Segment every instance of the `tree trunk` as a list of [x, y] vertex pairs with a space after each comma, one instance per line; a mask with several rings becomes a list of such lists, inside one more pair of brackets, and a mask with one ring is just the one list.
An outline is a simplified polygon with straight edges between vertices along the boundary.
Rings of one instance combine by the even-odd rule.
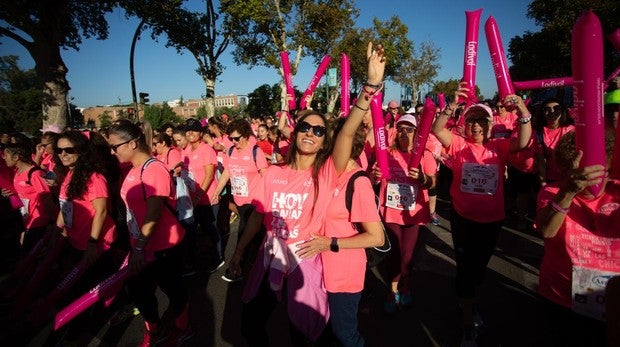
[[[329, 93], [329, 98], [327, 108], [327, 112], [333, 114], [334, 112], [335, 106], [338, 99], [340, 95], [340, 91], [339, 88], [333, 88]], [[338, 114], [335, 115], [338, 116]]]
[[215, 105], [214, 101], [215, 95], [214, 89], [215, 83], [215, 79], [213, 78], [205, 77], [204, 79], [206, 87], [205, 101], [206, 101], [205, 107], [207, 114], [207, 118], [211, 118], [216, 115], [215, 114]]
[[67, 94], [70, 89], [66, 76], [68, 70], [62, 59], [58, 46], [48, 45], [45, 47], [37, 47], [35, 54], [31, 54], [35, 61], [37, 74], [41, 77], [43, 86], [43, 100], [42, 104], [43, 126], [48, 125], [57, 125], [63, 129], [67, 124], [68, 114]]
[[419, 84], [414, 81], [412, 81], [412, 93], [411, 97], [412, 103], [412, 107], [414, 107], [418, 104], [419, 100], [418, 96], [419, 88]]

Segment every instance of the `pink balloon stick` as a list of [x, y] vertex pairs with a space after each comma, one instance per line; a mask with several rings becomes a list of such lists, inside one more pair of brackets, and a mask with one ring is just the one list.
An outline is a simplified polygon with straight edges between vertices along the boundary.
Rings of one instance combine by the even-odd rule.
[[500, 100], [503, 100], [507, 95], [514, 94], [514, 90], [510, 75], [498, 26], [494, 18], [491, 15], [485, 23], [485, 32], [491, 59], [497, 84]]
[[436, 106], [430, 97], [426, 97], [425, 103], [418, 128], [415, 135], [412, 156], [409, 165], [410, 168], [418, 168], [424, 152], [426, 144], [435, 116]]
[[350, 62], [348, 56], [344, 53], [342, 53], [341, 64], [341, 105], [340, 103], [341, 112], [344, 117], [348, 116], [350, 111], [350, 92], [349, 88], [350, 74]]
[[552, 88], [568, 86], [573, 86], [573, 77], [562, 77], [560, 78], [554, 78], [537, 80], [525, 81], [514, 81], [513, 85], [516, 90], [528, 90], [535, 89]]
[[296, 104], [295, 93], [292, 82], [292, 77], [289, 56], [288, 52], [284, 51], [279, 52], [281, 60], [283, 72], [284, 76], [283, 75], [287, 95], [289, 98], [288, 102], [290, 111], [296, 109]]
[[317, 69], [306, 90], [299, 101], [299, 105], [301, 110], [306, 109], [306, 99], [309, 95], [313, 95], [315, 89], [328, 67], [331, 59], [329, 55], [325, 55]]
[[[606, 165], [604, 133], [603, 98], [604, 89], [603, 72], [603, 35], [601, 25], [597, 16], [590, 10], [581, 15], [574, 26], [572, 33], [572, 60], [574, 103], [576, 108], [575, 129], [575, 144], [577, 149], [583, 151], [580, 167], [595, 165]], [[603, 186], [599, 184], [587, 188], [593, 195], [597, 196]]]
[[466, 17], [466, 23], [465, 42], [463, 64], [463, 73], [462, 82], [467, 82], [471, 89], [470, 94], [467, 99], [459, 97], [458, 103], [465, 103], [469, 104], [477, 102], [475, 95], [476, 75], [479, 38], [479, 29], [480, 17], [482, 12], [482, 8], [474, 11], [465, 11]]
[[390, 173], [388, 163], [387, 150], [388, 146], [387, 139], [387, 131], [386, 131], [383, 119], [382, 100], [382, 92], [378, 92], [372, 97], [370, 105], [375, 139], [375, 149], [376, 161], [379, 168], [381, 170], [382, 178], [386, 179], [390, 179]]

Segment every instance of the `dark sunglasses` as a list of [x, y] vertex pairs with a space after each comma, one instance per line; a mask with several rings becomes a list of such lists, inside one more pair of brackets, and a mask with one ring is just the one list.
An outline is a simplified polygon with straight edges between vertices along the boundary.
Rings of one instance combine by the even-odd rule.
[[233, 136], [228, 136], [229, 140], [232, 142], [236, 142], [240, 140], [242, 136], [232, 137]]
[[296, 132], [299, 133], [307, 133], [311, 128], [313, 133], [316, 137], [320, 137], [324, 136], [327, 130], [325, 126], [315, 125], [313, 126], [308, 123], [304, 121], [301, 121], [296, 127]]
[[486, 118], [468, 118], [467, 120], [466, 118], [466, 123], [472, 124], [477, 123], [482, 126], [488, 125], [489, 124], [489, 120]]
[[556, 105], [552, 107], [548, 106], [545, 106], [543, 109], [543, 110], [545, 113], [552, 112], [557, 112], [561, 111], [561, 107], [560, 105]]
[[109, 147], [112, 151], [116, 153], [118, 148], [121, 146], [126, 144], [132, 141], [134, 139], [123, 142], [119, 144], [111, 145], [109, 145]]
[[416, 129], [417, 128], [413, 127], [399, 126], [401, 127], [397, 127], [397, 132], [405, 132], [409, 134], [413, 133]]
[[77, 149], [74, 147], [64, 147], [66, 148], [56, 147], [58, 148], [54, 148], [54, 153], [58, 155], [62, 154], [63, 152], [63, 151], [67, 154], [75, 154], [77, 153]]

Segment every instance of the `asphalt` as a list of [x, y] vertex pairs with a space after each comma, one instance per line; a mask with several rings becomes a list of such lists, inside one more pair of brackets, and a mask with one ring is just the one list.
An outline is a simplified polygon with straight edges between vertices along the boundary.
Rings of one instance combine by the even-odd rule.
[[[419, 240], [415, 249], [412, 281], [413, 305], [392, 315], [386, 315], [382, 307], [388, 291], [379, 268], [369, 270], [359, 312], [359, 326], [368, 346], [459, 346], [461, 334], [454, 286], [455, 262], [448, 220], [449, 203], [440, 200], [437, 211], [441, 217], [441, 225], [437, 226], [430, 224], [421, 229]], [[544, 316], [542, 303], [536, 294], [539, 264], [543, 253], [542, 240], [531, 231], [522, 232], [515, 229], [513, 223], [509, 219], [499, 238], [495, 252], [489, 264], [485, 283], [479, 290], [477, 306], [485, 322], [485, 326], [479, 338], [479, 346], [542, 346], [541, 337], [544, 333]], [[203, 267], [198, 274], [185, 280], [190, 292], [190, 322], [197, 334], [183, 346], [247, 346], [240, 334], [241, 301], [240, 297], [244, 282], [228, 283], [220, 278], [226, 266], [211, 275], [204, 269], [207, 259], [203, 259]], [[88, 346], [136, 346], [142, 338], [143, 324], [139, 314], [114, 327], [106, 323], [95, 326]], [[271, 346], [284, 347], [291, 346], [284, 307], [280, 305], [268, 322]], [[50, 335], [51, 323], [24, 336], [6, 331], [0, 335], [0, 343], [4, 346], [22, 345], [41, 346]], [[231, 226], [232, 236], [226, 251], [229, 256], [233, 250], [237, 226], [236, 220]], [[168, 318], [167, 299], [159, 292], [161, 314]]]

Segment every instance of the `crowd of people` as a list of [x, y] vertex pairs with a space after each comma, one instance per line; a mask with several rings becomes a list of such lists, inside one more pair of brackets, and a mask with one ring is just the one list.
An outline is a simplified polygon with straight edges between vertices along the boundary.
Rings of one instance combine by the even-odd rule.
[[[462, 331], [462, 346], [475, 346], [483, 321], [476, 305], [478, 292], [509, 210], [514, 210], [519, 230], [539, 232], [546, 250], [540, 268], [539, 292], [549, 315], [549, 340], [553, 346], [618, 344], [620, 306], [617, 299], [620, 262], [620, 218], [620, 182], [609, 175], [620, 100], [610, 98], [606, 123], [607, 165], [579, 166], [583, 153], [576, 149], [573, 120], [562, 100], [548, 99], [532, 108], [520, 95], [509, 95], [492, 104], [456, 102], [470, 95], [470, 86], [462, 82], [443, 109], [437, 108], [427, 143], [415, 148], [423, 108], [419, 105], [405, 112], [396, 101], [390, 101], [384, 119], [389, 147], [386, 151], [388, 173], [377, 164], [370, 103], [382, 89], [386, 59], [381, 45], [368, 45], [366, 55], [368, 66], [366, 80], [347, 117], [326, 116], [311, 109], [290, 111], [286, 101], [274, 119], [214, 117], [203, 122], [192, 118], [177, 126], [167, 124], [156, 130], [124, 120], [97, 131], [62, 130], [49, 125], [35, 141], [18, 133], [2, 133], [0, 170], [2, 242], [3, 299], [11, 303], [11, 315], [19, 321], [41, 321], [126, 265], [132, 274], [122, 291], [145, 320], [143, 346], [181, 345], [195, 334], [189, 318], [190, 296], [182, 278], [201, 272], [214, 273], [225, 267], [224, 282], [245, 281], [240, 331], [249, 346], [269, 346], [268, 319], [281, 300], [286, 302], [292, 346], [322, 345], [365, 346], [358, 325], [358, 312], [368, 266], [365, 249], [381, 246], [389, 240], [391, 248], [382, 264], [386, 270], [385, 314], [392, 315], [411, 307], [414, 253], [422, 225], [441, 223], [436, 211], [439, 177], [447, 173], [451, 201], [450, 224], [456, 264], [455, 288]], [[88, 320], [76, 318], [68, 326], [63, 339], [80, 341]], [[167, 297], [173, 318], [169, 325], [162, 321], [155, 292], [158, 286]], [[225, 257], [229, 241], [231, 215], [240, 221], [231, 259]], [[101, 302], [81, 314], [93, 316], [108, 308]], [[422, 149], [420, 164], [412, 168], [411, 158]], [[200, 235], [207, 236], [209, 248], [202, 247], [197, 240]], [[208, 259], [206, 270], [198, 264], [202, 258]]]

